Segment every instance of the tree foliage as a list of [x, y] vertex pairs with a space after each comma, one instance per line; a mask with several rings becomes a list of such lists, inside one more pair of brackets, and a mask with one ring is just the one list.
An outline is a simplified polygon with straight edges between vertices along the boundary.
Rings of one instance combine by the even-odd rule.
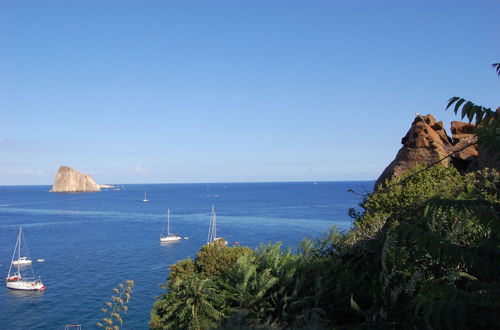
[[198, 272], [201, 272], [208, 276], [223, 276], [236, 262], [240, 256], [251, 253], [251, 249], [247, 247], [242, 247], [238, 246], [227, 248], [222, 240], [217, 240], [209, 244], [204, 245], [197, 254], [195, 260], [195, 266]]

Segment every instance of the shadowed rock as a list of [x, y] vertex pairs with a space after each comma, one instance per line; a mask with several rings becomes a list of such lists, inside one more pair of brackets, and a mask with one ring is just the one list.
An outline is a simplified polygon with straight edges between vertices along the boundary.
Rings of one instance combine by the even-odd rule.
[[476, 144], [475, 144], [468, 147], [466, 146], [477, 142], [477, 138], [474, 132], [476, 126], [474, 124], [457, 121], [451, 121], [451, 129], [453, 146], [453, 150], [459, 150], [465, 147], [465, 149], [455, 153], [452, 157], [454, 165], [462, 172], [470, 171], [478, 169], [478, 149]]

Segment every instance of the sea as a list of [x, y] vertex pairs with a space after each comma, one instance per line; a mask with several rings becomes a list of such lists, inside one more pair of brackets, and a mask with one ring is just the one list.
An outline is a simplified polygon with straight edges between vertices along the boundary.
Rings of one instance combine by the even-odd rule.
[[[50, 186], [0, 186], [0, 275], [7, 276], [18, 233], [21, 225], [36, 277], [40, 276], [48, 290], [41, 292], [26, 292], [7, 289], [4, 281], [0, 281], [0, 329], [64, 329], [66, 325], [81, 325], [81, 329], [97, 329], [96, 323], [106, 316], [101, 310], [114, 293], [112, 289], [128, 280], [133, 280], [135, 284], [127, 313], [122, 313], [123, 323], [122, 329], [147, 329], [151, 310], [156, 298], [165, 291], [159, 286], [166, 282], [170, 265], [181, 259], [194, 256], [207, 240], [212, 204], [217, 212], [217, 235], [227, 238], [230, 246], [236, 244], [257, 248], [263, 243], [280, 243], [295, 250], [303, 238], [320, 238], [333, 226], [344, 232], [352, 226], [352, 220], [348, 215], [348, 208], [357, 208], [364, 195], [373, 189], [374, 181], [349, 182], [232, 183], [194, 184], [123, 184], [95, 193], [49, 193]], [[159, 238], [165, 223], [167, 209], [170, 209], [170, 231], [180, 235], [182, 240], [161, 245]], [[145, 191], [149, 202], [143, 202]]]

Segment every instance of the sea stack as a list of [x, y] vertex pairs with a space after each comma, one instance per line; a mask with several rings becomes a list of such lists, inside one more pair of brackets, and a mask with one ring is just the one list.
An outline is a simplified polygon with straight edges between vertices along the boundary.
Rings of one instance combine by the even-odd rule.
[[56, 175], [55, 179], [54, 184], [50, 192], [97, 192], [101, 190], [99, 186], [90, 175], [82, 173], [79, 171], [74, 169], [67, 166], [60, 166]]

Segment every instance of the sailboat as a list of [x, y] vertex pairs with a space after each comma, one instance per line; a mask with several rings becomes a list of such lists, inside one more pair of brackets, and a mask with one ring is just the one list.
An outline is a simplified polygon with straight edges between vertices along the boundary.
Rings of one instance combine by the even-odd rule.
[[23, 236], [22, 227], [20, 227], [19, 232], [11, 262], [8, 275], [6, 279], [6, 284], [7, 288], [18, 290], [33, 291], [44, 291], [46, 288], [40, 279], [36, 280], [34, 272], [29, 257], [21, 257], [21, 253]]
[[171, 234], [169, 230], [170, 228], [170, 213], [168, 208], [167, 213], [167, 234], [164, 234], [165, 224], [164, 224], [160, 238], [160, 242], [167, 242], [181, 240], [181, 236], [175, 234]]
[[12, 261], [12, 265], [18, 266], [30, 265], [32, 264], [32, 260], [31, 260], [26, 257], [20, 257], [16, 260]]
[[149, 202], [148, 198], [147, 200], [146, 192], [146, 188], [144, 191], [144, 197], [143, 202]]
[[217, 237], [216, 230], [216, 214], [215, 210], [214, 205], [212, 205], [211, 216], [209, 229], [207, 241], [207, 244], [209, 244], [220, 240], [225, 245], [227, 245], [227, 241], [222, 237]]

